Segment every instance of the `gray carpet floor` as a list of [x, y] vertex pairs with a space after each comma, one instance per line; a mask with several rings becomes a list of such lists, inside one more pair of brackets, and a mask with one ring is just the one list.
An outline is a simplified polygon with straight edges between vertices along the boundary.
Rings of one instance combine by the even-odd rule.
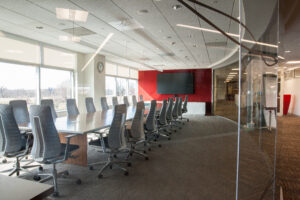
[[[196, 115], [189, 115], [190, 122], [185, 123], [182, 129], [172, 135], [172, 140], [161, 140], [162, 148], [153, 147], [151, 152], [148, 152], [149, 157], [148, 161], [135, 156], [132, 160], [132, 167], [128, 167], [129, 171], [129, 176], [124, 176], [120, 170], [116, 169], [109, 169], [104, 172], [104, 178], [98, 180], [97, 175], [99, 167], [91, 171], [87, 167], [83, 167], [65, 164], [59, 164], [58, 170], [68, 169], [71, 175], [79, 178], [83, 181], [82, 185], [77, 185], [73, 182], [61, 179], [59, 179], [59, 185], [60, 197], [56, 199], [92, 200], [94, 199], [115, 200], [119, 199], [142, 200], [163, 200], [168, 199], [177, 200], [189, 199], [202, 200], [234, 199], [235, 195], [236, 179], [237, 130], [236, 123], [222, 117], [212, 116], [208, 117]], [[239, 181], [239, 195], [240, 199], [269, 199], [269, 197], [261, 197], [270, 180], [272, 173], [270, 165], [272, 162], [266, 156], [257, 146], [256, 142], [252, 140], [243, 132], [241, 154], [244, 155], [240, 162], [241, 173]], [[98, 152], [93, 149], [89, 149], [89, 162], [99, 161], [105, 158], [100, 151]], [[23, 178], [31, 179], [30, 175], [24, 173]]]

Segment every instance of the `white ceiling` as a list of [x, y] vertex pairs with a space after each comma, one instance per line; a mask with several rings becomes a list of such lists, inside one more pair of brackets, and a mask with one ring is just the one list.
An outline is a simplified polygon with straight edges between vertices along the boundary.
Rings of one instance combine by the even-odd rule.
[[[69, 49], [77, 52], [86, 53], [94, 53], [95, 51], [109, 33], [114, 33], [114, 35], [101, 52], [109, 60], [126, 65], [135, 67], [140, 70], [165, 69], [206, 68], [213, 66], [225, 57], [232, 54], [235, 51], [234, 44], [221, 35], [217, 34], [188, 29], [176, 26], [176, 24], [184, 24], [213, 29], [198, 18], [192, 13], [184, 7], [175, 11], [172, 6], [180, 3], [175, 0], [9, 0], [0, 0], [0, 30]], [[81, 22], [73, 22], [62, 20], [57, 20], [55, 12], [55, 8], [67, 8], [79, 10], [85, 10], [89, 12], [88, 19], [85, 23]], [[196, 6], [199, 12], [204, 15], [225, 31], [233, 33], [238, 33], [238, 24], [234, 23], [220, 15]], [[73, 26], [78, 27], [83, 27], [96, 33], [97, 34], [81, 37], [81, 43], [65, 42], [59, 41], [59, 35], [67, 35], [62, 29], [73, 28]], [[201, 2], [208, 4], [227, 13], [236, 18], [238, 17], [238, 0], [202, 0]], [[109, 24], [112, 22], [121, 21], [130, 19], [133, 19], [145, 28], [126, 31], [120, 31]], [[142, 14], [138, 14], [138, 10], [148, 10], [148, 13]], [[41, 30], [35, 27], [42, 26]], [[169, 54], [174, 56], [167, 56]]]

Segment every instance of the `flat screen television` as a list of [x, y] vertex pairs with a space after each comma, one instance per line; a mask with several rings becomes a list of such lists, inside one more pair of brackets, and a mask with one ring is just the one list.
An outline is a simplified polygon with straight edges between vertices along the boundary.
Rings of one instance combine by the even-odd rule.
[[194, 74], [191, 72], [183, 72], [185, 73], [179, 72], [181, 73], [161, 73], [157, 74], [157, 93], [160, 94], [193, 94], [194, 92]]

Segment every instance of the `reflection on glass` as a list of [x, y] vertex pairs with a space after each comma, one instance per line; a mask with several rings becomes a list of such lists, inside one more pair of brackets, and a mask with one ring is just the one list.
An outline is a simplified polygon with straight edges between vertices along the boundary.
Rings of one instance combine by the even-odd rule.
[[28, 105], [36, 103], [36, 89], [37, 91], [36, 84], [37, 80], [36, 71], [35, 67], [19, 65], [15, 64], [1, 63], [0, 61], [0, 103], [7, 104], [10, 100], [21, 99], [27, 101]]

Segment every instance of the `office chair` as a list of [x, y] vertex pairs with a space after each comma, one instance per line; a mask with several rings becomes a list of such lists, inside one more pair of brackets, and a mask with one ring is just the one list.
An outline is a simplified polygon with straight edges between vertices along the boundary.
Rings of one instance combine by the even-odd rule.
[[54, 107], [54, 103], [52, 99], [42, 99], [41, 101], [41, 105], [44, 106], [48, 106], [50, 107], [53, 119], [56, 119], [57, 117], [57, 115]]
[[102, 112], [103, 111], [109, 110], [109, 107], [107, 102], [107, 98], [105, 97], [101, 97], [100, 101], [101, 105]]
[[184, 126], [184, 123], [182, 119], [182, 97], [179, 97], [178, 108], [178, 112], [177, 110], [178, 116], [178, 120], [181, 120], [181, 122]]
[[115, 95], [113, 98], [112, 96], [112, 103], [113, 107], [114, 107], [120, 103], [118, 103], [118, 99]]
[[74, 99], [68, 99], [66, 100], [67, 104], [66, 102], [67, 106], [67, 112], [69, 116], [74, 115], [78, 115], [79, 113], [79, 112], [78, 108], [76, 104], [76, 100]]
[[28, 109], [27, 104], [28, 103], [24, 100], [13, 100], [8, 103], [12, 106], [14, 116], [16, 120], [17, 124], [29, 123], [30, 122]]
[[[187, 106], [188, 100], [188, 96], [185, 96], [185, 99], [183, 104], [182, 111], [183, 114], [188, 112]], [[186, 119], [187, 121], [188, 122], [189, 122], [189, 118], [185, 118], [182, 116], [181, 115], [181, 120]]]
[[171, 123], [174, 123], [172, 124], [180, 129], [183, 128], [177, 124], [181, 124], [180, 123], [178, 120], [178, 114], [179, 98], [177, 97], [175, 97], [175, 101], [174, 106], [172, 111], [172, 115], [173, 121], [172, 119]]
[[15, 174], [19, 177], [20, 171], [30, 172], [27, 169], [35, 167], [39, 167], [40, 171], [42, 169], [41, 165], [29, 165], [21, 166], [20, 161], [29, 154], [32, 142], [32, 137], [29, 135], [21, 134], [16, 121], [13, 113], [13, 109], [11, 105], [0, 104], [0, 156], [5, 156], [3, 157], [10, 158], [15, 157], [16, 159], [14, 166], [14, 168], [7, 170], [1, 172], [1, 173], [10, 172], [8, 176]]
[[137, 100], [135, 95], [133, 95], [132, 98], [132, 102], [133, 106], [136, 106], [137, 104]]
[[139, 95], [139, 101], [145, 101], [143, 99], [143, 95]]
[[[31, 153], [36, 162], [44, 164], [52, 164], [52, 173], [48, 174], [44, 173], [40, 173], [34, 176], [34, 180], [41, 182], [44, 182], [53, 179], [54, 191], [53, 196], [59, 196], [58, 185], [57, 180], [60, 176], [64, 176], [64, 177], [69, 175], [68, 171], [57, 172], [56, 168], [56, 164], [65, 162], [70, 157], [75, 158], [71, 154], [80, 147], [77, 145], [70, 144], [70, 140], [77, 134], [69, 135], [65, 136], [67, 140], [66, 144], [60, 142], [60, 139], [53, 120], [50, 107], [46, 106], [32, 105], [30, 108], [30, 118], [32, 126], [34, 138], [33, 147]], [[76, 184], [81, 184], [81, 179], [76, 179]], [[45, 178], [41, 179], [41, 176], [46, 176]]]
[[92, 113], [96, 112], [96, 109], [94, 105], [93, 98], [91, 97], [86, 97], [85, 100], [86, 107], [87, 113]]
[[[120, 166], [119, 164], [128, 164], [126, 165], [131, 166], [130, 162], [124, 159], [118, 158], [117, 155], [126, 152], [128, 152], [128, 150], [125, 138], [125, 125], [127, 108], [125, 104], [120, 104], [122, 105], [116, 105], [114, 108], [114, 115], [112, 123], [109, 130], [108, 139], [108, 146], [106, 147], [107, 151], [103, 152], [109, 155], [107, 161], [89, 164], [89, 169], [92, 170], [94, 169], [93, 166], [98, 165], [104, 165], [101, 169], [98, 174], [98, 178], [102, 178], [103, 176], [103, 171], [109, 167], [112, 169], [113, 165], [114, 166], [124, 171], [124, 175], [128, 175], [129, 174], [126, 168]], [[99, 141], [99, 145], [100, 147], [100, 143]]]
[[[156, 100], [152, 100], [151, 103], [150, 109], [148, 114], [146, 118], [145, 126], [145, 131], [146, 135], [147, 145], [152, 144], [158, 144], [158, 147], [161, 147], [161, 144], [157, 143], [157, 139], [159, 136], [157, 127], [156, 122], [156, 109], [157, 103], [156, 105]], [[150, 151], [151, 149], [152, 148], [148, 149]]]
[[[145, 154], [146, 152], [145, 148], [147, 145], [147, 143], [145, 139], [144, 124], [144, 112], [145, 108], [144, 103], [145, 102], [141, 101], [137, 103], [134, 117], [131, 124], [126, 125], [126, 128], [128, 141], [130, 145], [130, 149], [129, 152], [128, 157], [133, 155], [134, 154], [140, 155], [141, 156], [147, 160], [149, 159], [147, 155]], [[138, 145], [139, 145], [142, 144], [144, 149], [141, 151], [138, 150]]]
[[167, 127], [170, 129], [171, 129], [171, 131], [177, 132], [177, 130], [172, 127], [177, 127], [173, 124], [172, 120], [173, 121], [172, 113], [173, 107], [174, 101], [173, 103], [173, 98], [168, 98], [169, 102], [168, 104], [166, 117], [168, 125]]
[[123, 99], [124, 104], [128, 107], [129, 107], [129, 103], [128, 98], [127, 96], [124, 96]]
[[[167, 138], [169, 141], [171, 138], [170, 136], [171, 132], [167, 130], [168, 126], [166, 115], [167, 115], [167, 100], [163, 100], [162, 105], [157, 122], [158, 129], [159, 133], [159, 137], [160, 136]], [[166, 134], [162, 133], [161, 131], [164, 131], [168, 133]]]

